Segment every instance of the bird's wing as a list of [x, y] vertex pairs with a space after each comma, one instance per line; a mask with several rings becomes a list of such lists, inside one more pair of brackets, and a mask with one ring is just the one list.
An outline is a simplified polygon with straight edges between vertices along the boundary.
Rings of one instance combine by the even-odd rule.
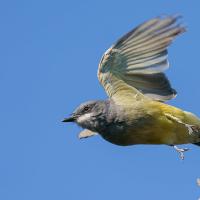
[[168, 55], [167, 48], [176, 36], [186, 31], [185, 28], [179, 24], [177, 21], [179, 17], [175, 16], [168, 16], [166, 17], [158, 17], [145, 22], [129, 32], [121, 38], [105, 52], [99, 64], [98, 73], [98, 79], [105, 89], [109, 97], [116, 98], [128, 97], [132, 98], [136, 97], [147, 98], [147, 96], [154, 100], [163, 101], [169, 100], [176, 96], [176, 92], [171, 86], [165, 74], [163, 73], [169, 66], [167, 58]]

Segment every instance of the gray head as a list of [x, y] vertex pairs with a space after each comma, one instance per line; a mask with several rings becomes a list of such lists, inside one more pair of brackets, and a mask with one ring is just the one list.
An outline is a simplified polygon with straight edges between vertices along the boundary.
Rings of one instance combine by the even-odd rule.
[[106, 110], [107, 112], [109, 102], [107, 101], [90, 101], [80, 105], [72, 114], [70, 117], [64, 119], [63, 122], [74, 122], [81, 126], [81, 127], [89, 129], [93, 131], [97, 131], [97, 126], [99, 125], [99, 121], [102, 121], [105, 116]]

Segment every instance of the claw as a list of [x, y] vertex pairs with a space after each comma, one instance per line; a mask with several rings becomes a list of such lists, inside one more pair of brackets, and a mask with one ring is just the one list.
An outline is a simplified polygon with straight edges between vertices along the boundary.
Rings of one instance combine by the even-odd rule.
[[177, 146], [173, 146], [173, 147], [180, 155], [181, 160], [184, 160], [184, 152], [188, 151], [190, 149], [188, 148], [178, 148]]
[[194, 125], [185, 124], [185, 125], [188, 129], [189, 134], [191, 135], [195, 133], [198, 133], [199, 131], [199, 127], [198, 127]]
[[165, 114], [167, 118], [177, 122], [178, 123], [184, 125], [188, 130], [189, 135], [192, 135], [200, 132], [200, 127], [195, 125], [188, 124], [183, 122], [178, 118], [175, 117], [170, 114]]

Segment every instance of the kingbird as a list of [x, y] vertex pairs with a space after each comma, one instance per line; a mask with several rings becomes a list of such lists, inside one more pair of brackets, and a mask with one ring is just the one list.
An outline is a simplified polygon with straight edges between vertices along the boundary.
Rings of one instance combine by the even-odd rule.
[[164, 71], [169, 68], [167, 48], [177, 36], [185, 32], [185, 27], [180, 24], [178, 16], [166, 16], [164, 17], [157, 17], [143, 23], [126, 34], [111, 46], [103, 55], [99, 64], [98, 71], [98, 78], [105, 90], [109, 98], [105, 100], [90, 101], [82, 104], [74, 111], [70, 117], [64, 119], [63, 122], [74, 122], [85, 129], [79, 134], [79, 138], [84, 138], [99, 134], [106, 140], [114, 144], [123, 146], [139, 144], [163, 144], [173, 146], [183, 160], [184, 156], [184, 152], [188, 150], [187, 148], [180, 148], [175, 145], [192, 143], [200, 146], [200, 119], [192, 113], [183, 110], [169, 105], [164, 102], [175, 97], [177, 93], [172, 87]]

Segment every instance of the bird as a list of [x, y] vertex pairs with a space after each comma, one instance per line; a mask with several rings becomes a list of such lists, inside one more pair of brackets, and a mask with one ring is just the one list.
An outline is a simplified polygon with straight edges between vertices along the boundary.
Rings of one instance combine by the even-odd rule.
[[169, 69], [168, 54], [168, 48], [175, 38], [185, 32], [186, 28], [180, 22], [181, 16], [175, 15], [166, 15], [153, 18], [142, 23], [119, 39], [103, 54], [98, 67], [98, 79], [108, 95], [108, 99], [104, 100], [93, 100], [80, 104], [69, 117], [64, 118], [63, 122], [73, 122], [84, 129], [79, 135], [81, 139], [96, 135], [100, 135], [105, 140], [113, 144], [122, 146], [137, 145], [141, 144], [148, 145], [165, 145], [173, 147], [179, 154], [180, 158], [184, 160], [184, 152], [188, 151], [188, 148], [181, 148], [176, 145], [189, 144], [194, 144], [200, 146], [200, 119], [194, 114], [170, 105], [166, 101], [175, 98], [177, 94], [176, 90], [172, 88], [170, 82], [165, 74], [165, 70]]

